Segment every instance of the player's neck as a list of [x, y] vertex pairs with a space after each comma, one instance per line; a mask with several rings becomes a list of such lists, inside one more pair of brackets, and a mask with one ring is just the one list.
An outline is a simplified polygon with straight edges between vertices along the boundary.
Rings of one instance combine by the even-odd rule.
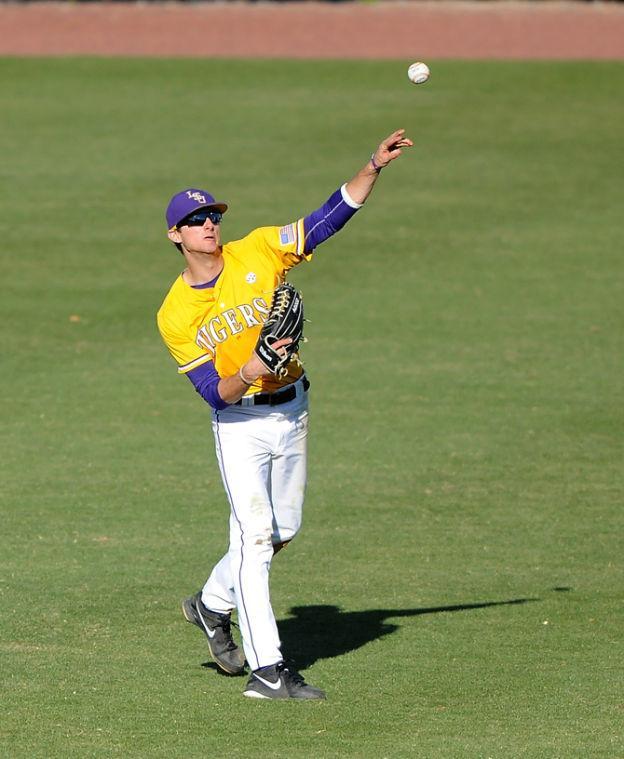
[[221, 273], [224, 263], [220, 248], [219, 250], [212, 254], [199, 254], [185, 253], [185, 257], [187, 264], [187, 268], [183, 273], [183, 278], [188, 285], [197, 285], [212, 281]]

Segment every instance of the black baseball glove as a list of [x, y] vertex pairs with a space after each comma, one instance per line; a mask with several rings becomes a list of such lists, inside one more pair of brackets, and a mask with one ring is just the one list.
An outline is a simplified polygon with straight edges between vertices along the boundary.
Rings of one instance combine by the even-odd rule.
[[[265, 366], [278, 376], [283, 376], [287, 371], [286, 367], [293, 355], [297, 353], [299, 345], [303, 335], [303, 326], [304, 318], [302, 297], [292, 284], [285, 282], [276, 287], [273, 297], [268, 317], [261, 330], [260, 336], [255, 348], [255, 352]], [[275, 342], [285, 338], [291, 338], [292, 342], [281, 348], [279, 353], [272, 347]]]

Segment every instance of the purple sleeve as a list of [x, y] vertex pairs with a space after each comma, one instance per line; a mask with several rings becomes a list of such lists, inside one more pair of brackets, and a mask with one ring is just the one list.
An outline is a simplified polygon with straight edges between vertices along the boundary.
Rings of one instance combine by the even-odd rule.
[[212, 361], [208, 361], [196, 368], [185, 373], [194, 386], [196, 390], [208, 404], [217, 410], [225, 409], [229, 404], [224, 401], [219, 394], [218, 389], [218, 384], [221, 378], [217, 372]]
[[346, 193], [345, 185], [334, 192], [322, 206], [304, 218], [304, 232], [305, 236], [304, 251], [309, 252], [340, 230], [361, 206], [353, 202]]

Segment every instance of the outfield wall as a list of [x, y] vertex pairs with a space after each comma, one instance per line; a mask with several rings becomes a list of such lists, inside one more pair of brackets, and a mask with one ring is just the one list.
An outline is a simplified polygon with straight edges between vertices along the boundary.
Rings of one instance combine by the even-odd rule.
[[0, 55], [188, 56], [302, 58], [439, 58], [462, 59], [496, 58], [503, 59], [624, 59], [624, 6], [618, 3], [510, 2], [424, 2], [343, 3], [157, 3], [4, 3], [0, 5]]

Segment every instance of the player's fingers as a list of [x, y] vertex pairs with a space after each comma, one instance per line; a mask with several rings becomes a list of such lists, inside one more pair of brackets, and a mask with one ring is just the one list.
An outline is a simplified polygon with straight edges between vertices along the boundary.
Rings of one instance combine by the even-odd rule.
[[391, 145], [401, 139], [405, 132], [405, 129], [399, 129], [395, 131], [384, 140], [383, 140], [381, 144], [387, 147]]
[[391, 150], [400, 147], [410, 147], [414, 144], [412, 140], [408, 138], [403, 137], [403, 138], [397, 140], [393, 143], [387, 147]]
[[278, 351], [287, 345], [292, 343], [293, 341], [291, 337], [286, 337], [288, 338], [283, 338], [274, 342], [271, 347], [275, 350]]
[[391, 161], [400, 156], [402, 152], [402, 148], [408, 148], [413, 146], [413, 142], [410, 140], [405, 141], [400, 141], [393, 145], [387, 148], [386, 153], [388, 161]]

